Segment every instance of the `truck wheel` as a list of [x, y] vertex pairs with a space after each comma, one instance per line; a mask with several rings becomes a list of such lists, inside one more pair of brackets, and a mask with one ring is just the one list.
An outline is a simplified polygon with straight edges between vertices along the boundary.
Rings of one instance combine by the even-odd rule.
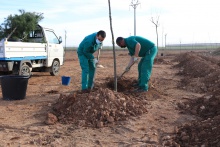
[[59, 74], [60, 65], [59, 61], [55, 60], [54, 60], [51, 67], [51, 72], [49, 73], [53, 76], [55, 76]]
[[22, 65], [20, 70], [20, 74], [19, 75], [27, 76], [31, 76], [31, 71], [29, 66], [27, 65]]

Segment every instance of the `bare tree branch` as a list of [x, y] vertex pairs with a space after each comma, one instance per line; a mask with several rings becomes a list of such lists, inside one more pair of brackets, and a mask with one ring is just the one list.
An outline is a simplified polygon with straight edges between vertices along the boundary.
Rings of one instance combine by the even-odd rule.
[[[158, 15], [156, 22], [152, 16], [150, 21], [155, 25], [156, 29], [157, 43], [157, 49], [158, 47], [158, 33], [159, 21], [159, 17]], [[158, 56], [158, 51], [157, 53], [157, 58]]]

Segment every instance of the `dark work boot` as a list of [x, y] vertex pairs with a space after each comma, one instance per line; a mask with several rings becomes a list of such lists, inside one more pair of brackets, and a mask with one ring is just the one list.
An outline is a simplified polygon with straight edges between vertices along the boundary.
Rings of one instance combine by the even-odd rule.
[[143, 89], [139, 87], [140, 88], [138, 88], [132, 91], [135, 93], [138, 93], [147, 92], [148, 90]]
[[84, 89], [80, 91], [83, 93], [90, 93], [91, 90], [89, 89]]
[[139, 84], [138, 83], [134, 83], [133, 85], [132, 83], [132, 87], [137, 88], [139, 87]]

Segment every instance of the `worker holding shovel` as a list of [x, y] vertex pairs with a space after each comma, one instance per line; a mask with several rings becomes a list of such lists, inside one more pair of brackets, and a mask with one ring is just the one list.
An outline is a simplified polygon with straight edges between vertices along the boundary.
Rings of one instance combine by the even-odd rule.
[[123, 48], [127, 47], [130, 57], [131, 55], [130, 61], [125, 70], [125, 72], [129, 71], [131, 66], [136, 62], [137, 62], [139, 57], [142, 57], [138, 65], [138, 78], [137, 89], [134, 90], [134, 92], [143, 92], [148, 91], [148, 82], [149, 82], [152, 71], [153, 63], [154, 63], [154, 59], [156, 56], [158, 50], [154, 43], [149, 40], [139, 36], [131, 36], [127, 38], [119, 37], [116, 40], [117, 45]]
[[[100, 31], [89, 35], [85, 37], [79, 46], [77, 52], [80, 64], [82, 70], [81, 79], [82, 88], [82, 92], [90, 92], [91, 87], [94, 85], [93, 80], [94, 82], [94, 77], [96, 66], [98, 62], [98, 59], [93, 56], [93, 53], [97, 51], [97, 50], [102, 48], [102, 43], [106, 36], [106, 35], [105, 31], [101, 30]], [[100, 54], [100, 50], [99, 51]]]

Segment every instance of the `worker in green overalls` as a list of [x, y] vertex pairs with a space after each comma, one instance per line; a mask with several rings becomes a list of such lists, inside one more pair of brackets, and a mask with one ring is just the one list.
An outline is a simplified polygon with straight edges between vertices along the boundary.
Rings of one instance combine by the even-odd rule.
[[89, 92], [93, 83], [93, 78], [94, 76], [96, 63], [98, 63], [98, 61], [95, 57], [94, 59], [93, 53], [102, 48], [102, 43], [106, 36], [106, 35], [105, 31], [101, 30], [100, 31], [86, 36], [80, 44], [77, 51], [78, 56], [80, 64], [82, 70], [81, 79], [82, 88], [82, 92]]
[[123, 48], [127, 47], [130, 57], [131, 55], [130, 61], [127, 66], [125, 71], [129, 71], [130, 70], [130, 66], [136, 62], [137, 62], [139, 57], [142, 57], [138, 65], [138, 81], [137, 86], [138, 88], [134, 91], [137, 92], [143, 92], [148, 91], [148, 82], [149, 82], [152, 71], [153, 63], [154, 63], [154, 59], [156, 56], [158, 50], [154, 43], [149, 40], [139, 36], [131, 36], [127, 38], [119, 37], [116, 40], [117, 45]]

